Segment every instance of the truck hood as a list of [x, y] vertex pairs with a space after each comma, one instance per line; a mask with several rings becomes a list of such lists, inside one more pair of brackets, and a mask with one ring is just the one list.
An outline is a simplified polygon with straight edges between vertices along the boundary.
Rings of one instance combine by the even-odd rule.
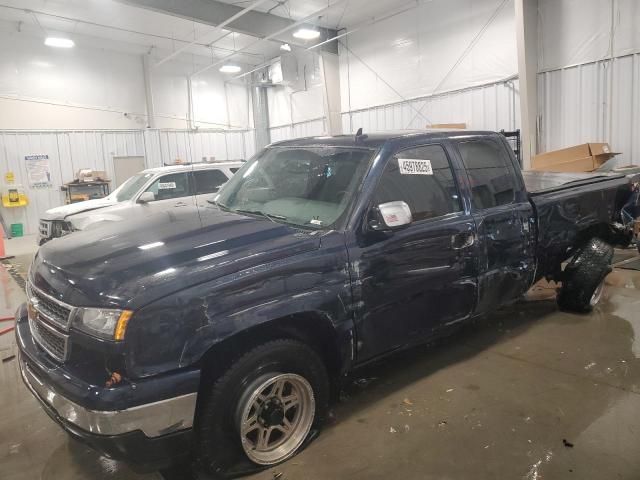
[[64, 220], [67, 216], [72, 215], [113, 205], [117, 203], [117, 199], [106, 197], [104, 198], [84, 201], [54, 208], [47, 210], [42, 217], [43, 220]]
[[144, 218], [127, 219], [104, 228], [91, 229], [51, 241], [40, 248], [31, 268], [30, 279], [41, 290], [73, 306], [97, 306], [135, 309], [172, 293], [200, 283], [217, 280], [233, 282], [234, 273], [260, 266], [292, 256], [318, 249], [320, 245], [320, 233], [303, 231], [265, 219], [225, 212], [213, 208], [199, 210], [191, 206], [186, 208], [155, 212]]

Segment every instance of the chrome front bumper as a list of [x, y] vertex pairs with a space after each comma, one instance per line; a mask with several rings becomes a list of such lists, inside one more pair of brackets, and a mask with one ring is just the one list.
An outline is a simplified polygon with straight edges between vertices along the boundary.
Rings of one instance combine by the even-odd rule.
[[197, 393], [192, 393], [156, 402], [117, 411], [97, 411], [87, 409], [60, 395], [41, 381], [24, 360], [20, 358], [20, 368], [23, 380], [27, 386], [40, 402], [52, 410], [63, 420], [70, 423], [87, 432], [102, 435], [118, 435], [135, 431], [142, 431], [146, 437], [152, 438], [192, 427], [195, 413]]

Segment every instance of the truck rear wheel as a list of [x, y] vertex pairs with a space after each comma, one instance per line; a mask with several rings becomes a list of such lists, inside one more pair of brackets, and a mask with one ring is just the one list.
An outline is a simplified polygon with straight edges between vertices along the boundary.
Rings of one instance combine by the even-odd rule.
[[600, 239], [595, 238], [588, 241], [585, 246], [579, 249], [571, 259], [563, 271], [562, 286], [557, 301], [561, 309], [571, 311], [583, 313], [588, 312], [600, 301], [604, 288], [604, 279], [611, 270], [611, 264], [614, 253], [613, 247]]
[[257, 465], [270, 466], [286, 460], [297, 453], [312, 429], [318, 429], [327, 415], [329, 397], [329, 379], [324, 363], [315, 351], [301, 342], [283, 339], [266, 343], [244, 354], [204, 393], [196, 425], [198, 458], [199, 464], [211, 473], [220, 474], [248, 460]]

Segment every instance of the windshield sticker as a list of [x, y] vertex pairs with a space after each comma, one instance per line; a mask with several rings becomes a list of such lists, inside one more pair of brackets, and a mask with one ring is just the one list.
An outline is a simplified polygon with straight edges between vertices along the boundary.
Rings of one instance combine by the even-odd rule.
[[316, 219], [311, 219], [310, 222], [313, 225], [319, 225], [319, 226], [323, 224], [324, 223], [320, 220]]
[[162, 190], [165, 189], [175, 189], [176, 187], [176, 183], [174, 182], [160, 182], [158, 185], [158, 189]]
[[426, 160], [408, 159], [398, 158], [398, 163], [401, 174], [408, 175], [433, 175], [433, 172], [430, 160]]

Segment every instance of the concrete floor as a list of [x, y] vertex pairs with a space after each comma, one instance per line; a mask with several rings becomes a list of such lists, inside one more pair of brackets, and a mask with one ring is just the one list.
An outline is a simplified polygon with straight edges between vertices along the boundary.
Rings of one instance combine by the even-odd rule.
[[[553, 301], [553, 290], [538, 288], [527, 299], [433, 346], [418, 348], [359, 372], [334, 411], [334, 421], [306, 450], [288, 462], [249, 478], [256, 480], [281, 479], [475, 479], [640, 479], [640, 339], [640, 271], [616, 270], [609, 278], [604, 301], [591, 315], [575, 315], [558, 312]], [[70, 438], [44, 414], [20, 381], [15, 360], [10, 360], [15, 348], [12, 335], [3, 335], [0, 339], [0, 363], [0, 478], [5, 480], [162, 479], [161, 474], [137, 475], [122, 464], [106, 459]], [[0, 307], [0, 316], [12, 312], [25, 296], [0, 264], [0, 291], [4, 292]], [[28, 264], [29, 256], [19, 257]]]

